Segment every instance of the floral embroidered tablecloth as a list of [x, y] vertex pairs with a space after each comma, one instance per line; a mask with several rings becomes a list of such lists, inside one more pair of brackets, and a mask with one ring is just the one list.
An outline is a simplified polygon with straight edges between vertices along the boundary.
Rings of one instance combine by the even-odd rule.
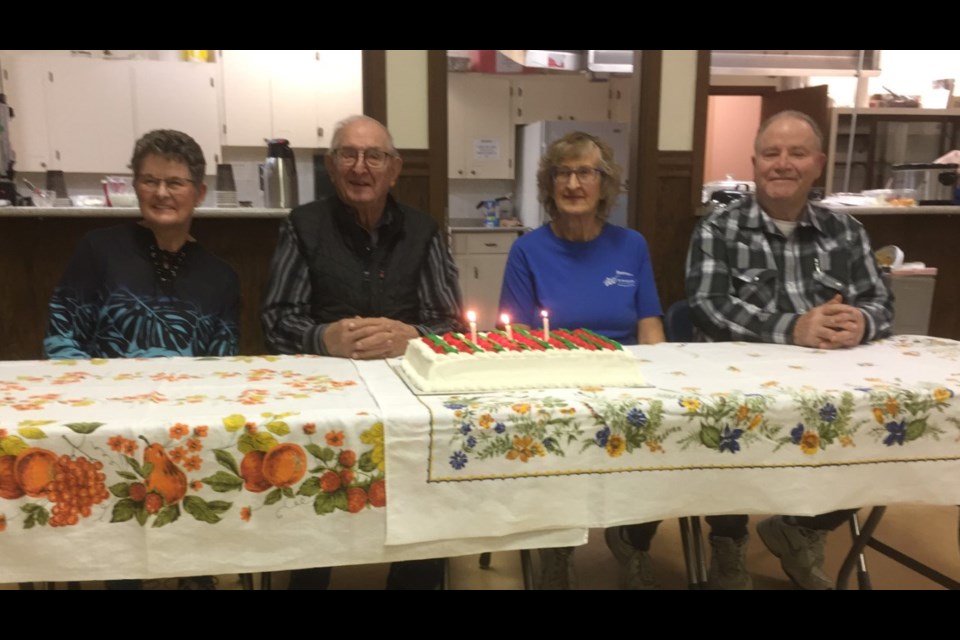
[[[494, 540], [476, 536], [415, 545], [385, 547], [386, 475], [383, 412], [351, 360], [306, 356], [0, 362], [0, 582], [161, 577], [363, 563], [478, 552], [491, 549], [583, 543], [583, 531], [537, 531]], [[424, 476], [422, 456], [412, 469], [397, 468], [398, 475]], [[426, 411], [407, 393], [408, 401], [425, 425]], [[373, 363], [392, 375], [385, 363]]]
[[389, 427], [387, 458], [389, 468], [422, 466], [422, 474], [392, 478], [386, 542], [393, 544], [458, 537], [481, 531], [490, 536], [567, 527], [599, 527], [694, 514], [751, 513], [815, 514], [843, 508], [902, 502], [960, 504], [960, 342], [913, 336], [902, 336], [848, 350], [825, 351], [785, 346], [741, 343], [667, 344], [630, 348], [640, 358], [649, 389], [595, 388], [422, 396], [417, 399], [429, 418], [409, 408], [409, 395], [377, 393], [381, 382], [367, 375]]

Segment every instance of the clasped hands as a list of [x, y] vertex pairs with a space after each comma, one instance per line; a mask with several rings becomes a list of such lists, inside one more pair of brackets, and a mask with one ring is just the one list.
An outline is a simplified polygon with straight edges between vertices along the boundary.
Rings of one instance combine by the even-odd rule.
[[793, 334], [794, 344], [813, 348], [826, 349], [846, 348], [855, 346], [861, 343], [866, 327], [865, 315], [857, 308], [843, 303], [841, 294], [837, 294], [831, 300], [804, 313], [795, 325]]
[[357, 359], [377, 359], [400, 356], [404, 353], [409, 339], [418, 337], [419, 333], [415, 327], [396, 320], [381, 317], [375, 318], [354, 317], [340, 320], [329, 325], [322, 336], [328, 354], [333, 356]]

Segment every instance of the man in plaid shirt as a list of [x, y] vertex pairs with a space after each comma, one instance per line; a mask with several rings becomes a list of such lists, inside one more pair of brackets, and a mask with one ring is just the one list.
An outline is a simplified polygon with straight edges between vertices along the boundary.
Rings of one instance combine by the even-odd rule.
[[[729, 207], [718, 209], [700, 223], [692, 236], [687, 262], [686, 289], [693, 323], [705, 338], [718, 341], [735, 340], [789, 344], [822, 349], [847, 348], [890, 335], [893, 315], [891, 294], [883, 281], [863, 226], [850, 216], [831, 212], [806, 200], [812, 184], [820, 176], [826, 160], [821, 132], [814, 121], [802, 112], [782, 111], [764, 122], [758, 131], [753, 159], [757, 198], [746, 197]], [[766, 546], [778, 557], [785, 572], [802, 589], [827, 589], [833, 584], [822, 568], [825, 534], [843, 523], [856, 510], [844, 510], [812, 517], [775, 516], [758, 524], [757, 531]], [[711, 582], [718, 588], [750, 588], [751, 582], [744, 565], [747, 536], [747, 516], [707, 517], [711, 525]]]

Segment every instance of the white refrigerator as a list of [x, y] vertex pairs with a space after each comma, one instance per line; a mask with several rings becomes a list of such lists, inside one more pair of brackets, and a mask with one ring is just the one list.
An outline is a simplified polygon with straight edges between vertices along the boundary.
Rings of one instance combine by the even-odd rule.
[[[626, 124], [614, 122], [591, 122], [575, 121], [541, 121], [523, 126], [518, 133], [518, 163], [516, 204], [520, 220], [525, 227], [537, 228], [547, 221], [548, 216], [538, 200], [536, 178], [539, 162], [549, 145], [566, 134], [576, 131], [582, 131], [603, 140], [613, 148], [615, 162], [622, 168], [622, 176], [628, 175], [629, 150]], [[619, 226], [627, 227], [627, 184], [621, 185], [621, 193], [607, 220]]]

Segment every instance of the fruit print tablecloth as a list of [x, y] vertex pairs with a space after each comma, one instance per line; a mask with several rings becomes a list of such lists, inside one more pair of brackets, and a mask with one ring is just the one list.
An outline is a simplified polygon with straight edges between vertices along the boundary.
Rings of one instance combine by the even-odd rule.
[[[549, 544], [582, 544], [583, 531], [539, 532], [499, 540], [462, 540], [398, 547], [385, 547], [385, 510], [388, 503], [384, 420], [378, 404], [351, 361], [331, 357], [262, 357], [0, 362], [0, 582], [162, 577], [366, 563]], [[422, 464], [411, 470], [396, 470], [422, 478]]]

